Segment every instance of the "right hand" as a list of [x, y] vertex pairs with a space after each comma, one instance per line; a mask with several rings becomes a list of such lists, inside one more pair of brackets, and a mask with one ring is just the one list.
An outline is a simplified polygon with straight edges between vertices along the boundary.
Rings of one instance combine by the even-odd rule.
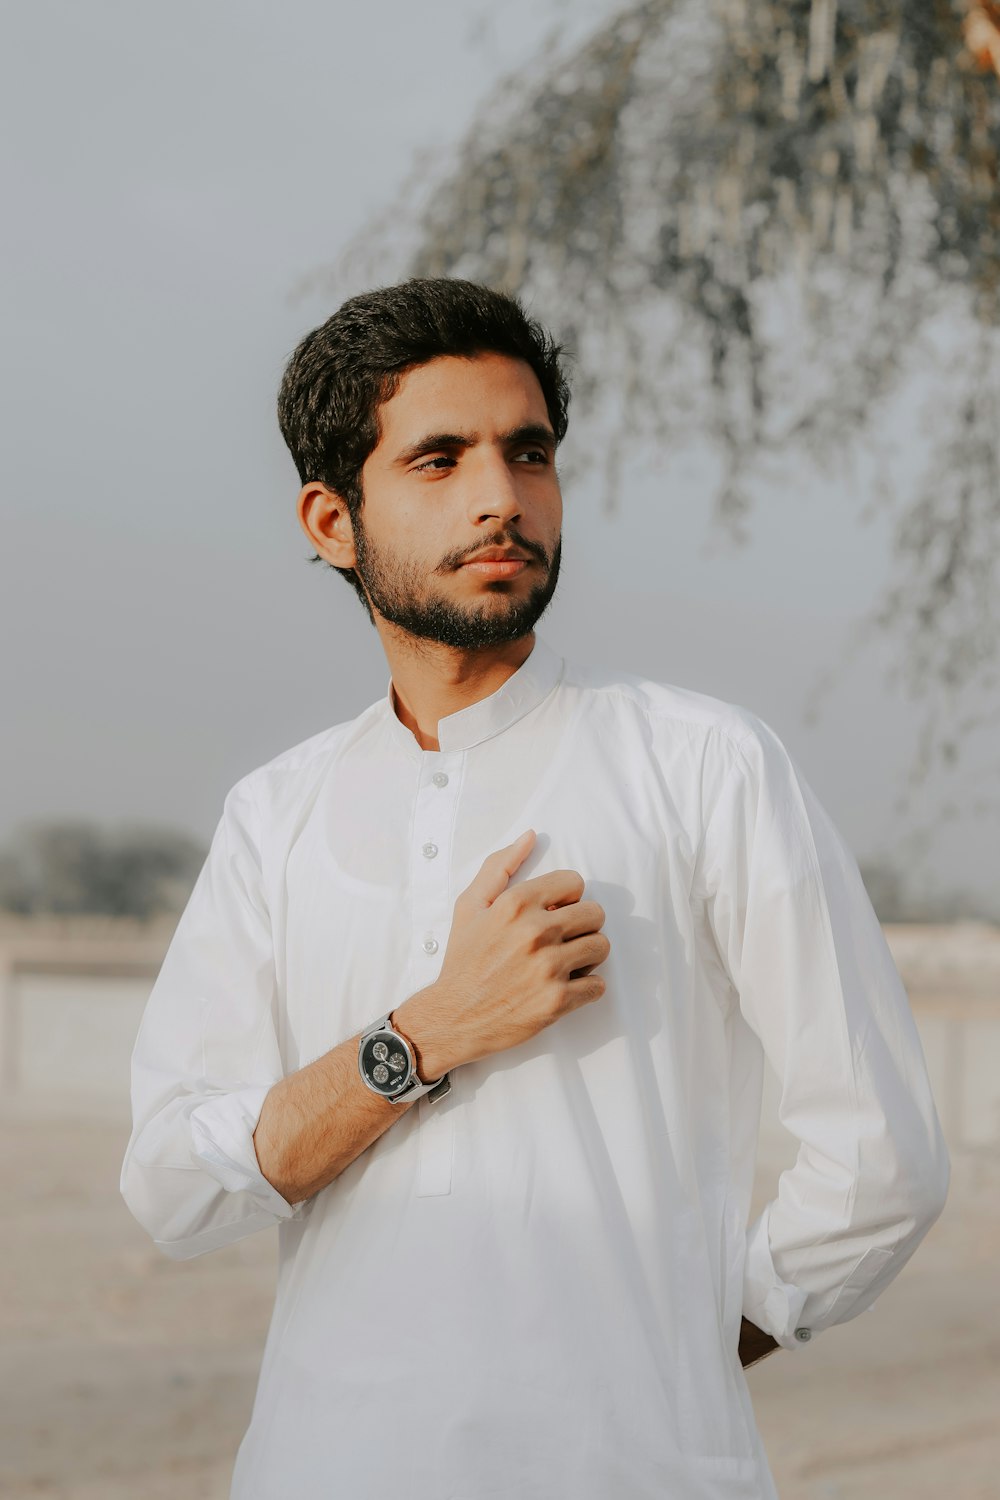
[[452, 927], [439, 978], [395, 1010], [394, 1022], [417, 1049], [420, 1076], [433, 1079], [454, 1067], [518, 1045], [578, 1006], [604, 995], [605, 979], [591, 971], [610, 955], [610, 942], [600, 930], [605, 920], [605, 910], [594, 900], [583, 901], [584, 879], [574, 870], [556, 870], [508, 888], [508, 882], [535, 845], [535, 832], [529, 829], [512, 844], [487, 856], [474, 880], [456, 899]]

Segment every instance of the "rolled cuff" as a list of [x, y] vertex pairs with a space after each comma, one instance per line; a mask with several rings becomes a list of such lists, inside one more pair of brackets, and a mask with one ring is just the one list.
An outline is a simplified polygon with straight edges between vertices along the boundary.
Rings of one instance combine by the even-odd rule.
[[292, 1206], [263, 1175], [256, 1157], [253, 1139], [264, 1101], [273, 1084], [265, 1084], [214, 1096], [197, 1106], [190, 1115], [192, 1157], [228, 1192], [246, 1192], [259, 1207], [279, 1220], [297, 1216], [307, 1200]]
[[747, 1250], [744, 1274], [743, 1315], [775, 1339], [780, 1346], [787, 1349], [800, 1349], [812, 1336], [812, 1329], [804, 1326], [801, 1319], [807, 1293], [778, 1277], [771, 1256], [768, 1234], [769, 1204], [747, 1231]]

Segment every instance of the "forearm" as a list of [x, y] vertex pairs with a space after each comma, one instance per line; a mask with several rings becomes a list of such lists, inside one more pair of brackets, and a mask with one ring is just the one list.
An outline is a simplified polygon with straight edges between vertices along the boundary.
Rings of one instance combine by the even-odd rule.
[[362, 1081], [358, 1066], [360, 1031], [311, 1063], [279, 1081], [266, 1096], [252, 1140], [262, 1174], [291, 1205], [318, 1193], [344, 1171], [358, 1156], [411, 1108], [412, 1102], [393, 1103], [372, 1092]]
[[[402, 1002], [389, 1017], [413, 1049], [419, 1080], [428, 1084], [459, 1066], [520, 1044], [573, 1008], [601, 997], [606, 981], [590, 971], [607, 957], [611, 945], [599, 930], [604, 910], [594, 901], [582, 908], [591, 928], [566, 936], [566, 924], [580, 917], [560, 915], [560, 907], [578, 907], [585, 883], [576, 871], [554, 872], [530, 882], [530, 892], [505, 901], [507, 882], [532, 847], [525, 837], [487, 857], [476, 879], [459, 897], [445, 961], [449, 973]], [[264, 1098], [253, 1139], [260, 1173], [292, 1205], [323, 1190], [410, 1106], [387, 1101], [365, 1087], [356, 1065], [360, 1032], [303, 1069], [279, 1081]]]
[[[315, 1061], [281, 1080], [266, 1096], [252, 1141], [262, 1175], [292, 1205], [321, 1191], [412, 1106], [408, 1102], [392, 1103], [367, 1088], [361, 1079], [357, 1060], [361, 1033], [357, 1033]], [[389, 1018], [412, 1045], [419, 1079], [428, 1083], [468, 1059], [468, 1048], [462, 1050], [462, 1029], [454, 1023], [453, 1003], [439, 984], [432, 984], [415, 993], [394, 1009]]]

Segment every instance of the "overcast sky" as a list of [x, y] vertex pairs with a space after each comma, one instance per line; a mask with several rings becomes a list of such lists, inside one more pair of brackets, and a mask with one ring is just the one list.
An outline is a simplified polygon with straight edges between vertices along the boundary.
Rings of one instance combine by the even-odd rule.
[[[298, 481], [274, 419], [274, 398], [284, 363], [300, 336], [335, 310], [328, 294], [291, 295], [304, 276], [333, 261], [352, 233], [400, 194], [421, 149], [443, 150], [461, 134], [490, 83], [533, 57], [558, 6], [511, 0], [478, 30], [479, 6], [454, 0], [361, 7], [310, 0], [68, 4], [6, 6], [2, 93], [6, 274], [3, 278], [4, 544], [1, 553], [4, 730], [0, 779], [0, 839], [25, 819], [63, 816], [173, 823], [207, 840], [233, 781], [299, 739], [355, 714], [386, 690], [388, 674], [377, 636], [347, 584], [315, 567], [293, 513]], [[705, 452], [631, 478], [619, 513], [607, 515], [597, 482], [565, 493], [563, 579], [539, 632], [560, 651], [715, 694], [753, 709], [777, 729], [861, 860], [913, 860], [894, 802], [916, 730], [915, 712], [885, 686], [886, 650], [875, 640], [830, 695], [818, 725], [806, 725], [802, 711], [815, 676], [838, 661], [849, 631], [885, 581], [889, 550], [885, 523], [860, 526], [842, 481], [777, 484], [756, 517], [749, 549], [712, 555], [708, 513], [714, 455]], [[971, 790], [931, 843], [918, 880], [937, 889], [968, 888], [971, 905], [1000, 911], [994, 852], [998, 824], [974, 811]], [[572, 12], [578, 33], [603, 6], [580, 0]]]

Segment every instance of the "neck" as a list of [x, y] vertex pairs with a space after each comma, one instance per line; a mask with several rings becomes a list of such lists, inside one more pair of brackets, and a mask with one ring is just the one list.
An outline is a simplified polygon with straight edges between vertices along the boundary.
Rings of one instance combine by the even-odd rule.
[[401, 723], [410, 730], [423, 750], [439, 750], [438, 721], [495, 693], [529, 657], [535, 645], [535, 633], [492, 647], [464, 650], [409, 635], [378, 619], [377, 625], [391, 674], [395, 711]]

